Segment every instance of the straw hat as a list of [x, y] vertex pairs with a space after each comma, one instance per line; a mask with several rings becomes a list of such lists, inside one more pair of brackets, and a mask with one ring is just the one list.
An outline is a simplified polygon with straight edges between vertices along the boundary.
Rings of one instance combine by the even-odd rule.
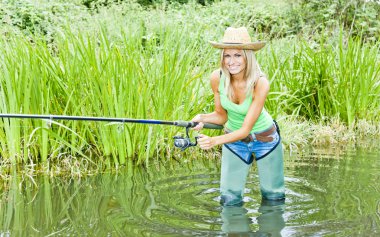
[[255, 51], [259, 50], [265, 46], [265, 42], [251, 42], [251, 39], [248, 32], [247, 28], [243, 27], [238, 28], [228, 27], [225, 31], [224, 36], [221, 42], [209, 41], [213, 47], [223, 49], [247, 49]]

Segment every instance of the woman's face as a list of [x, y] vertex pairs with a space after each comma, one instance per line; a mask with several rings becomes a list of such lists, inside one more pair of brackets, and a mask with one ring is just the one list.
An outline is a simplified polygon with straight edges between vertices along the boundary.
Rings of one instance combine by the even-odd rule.
[[224, 49], [223, 56], [223, 62], [226, 68], [227, 68], [231, 75], [235, 75], [243, 72], [246, 66], [246, 61], [245, 59], [243, 50], [237, 49]]

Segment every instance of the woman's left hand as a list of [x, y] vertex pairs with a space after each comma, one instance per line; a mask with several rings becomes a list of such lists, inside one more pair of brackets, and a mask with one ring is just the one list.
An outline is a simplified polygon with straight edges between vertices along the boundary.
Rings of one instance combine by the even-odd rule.
[[199, 131], [203, 128], [204, 124], [202, 121], [203, 121], [202, 116], [202, 114], [199, 114], [195, 116], [191, 121], [193, 122], [197, 122], [198, 124], [194, 127], [191, 129], [198, 131]]
[[203, 134], [199, 134], [197, 141], [201, 149], [205, 150], [210, 149], [215, 146], [215, 142], [213, 137], [210, 137]]

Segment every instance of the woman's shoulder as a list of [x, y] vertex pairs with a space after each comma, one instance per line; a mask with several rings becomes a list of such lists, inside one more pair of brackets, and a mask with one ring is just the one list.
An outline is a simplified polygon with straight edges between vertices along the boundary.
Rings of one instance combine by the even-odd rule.
[[255, 91], [258, 91], [268, 93], [269, 89], [270, 89], [270, 85], [269, 81], [265, 75], [260, 75], [260, 77], [258, 79], [254, 88]]
[[221, 76], [221, 69], [218, 69], [214, 70], [211, 74], [211, 80], [219, 81]]
[[261, 74], [263, 75], [260, 75], [258, 79], [257, 84], [261, 84], [259, 85], [266, 87], [270, 85], [269, 80], [268, 80], [266, 75], [265, 74]]
[[221, 69], [217, 69], [215, 70], [211, 73], [211, 77], [210, 80], [211, 86], [213, 90], [214, 91], [218, 91], [219, 83], [220, 83], [221, 73]]

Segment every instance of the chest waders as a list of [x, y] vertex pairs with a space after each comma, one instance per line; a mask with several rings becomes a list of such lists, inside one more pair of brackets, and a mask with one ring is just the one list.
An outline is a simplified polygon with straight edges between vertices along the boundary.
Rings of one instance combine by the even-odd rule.
[[[278, 141], [270, 143], [258, 142], [257, 141], [246, 144], [246, 151], [253, 153], [253, 157], [255, 157], [258, 170], [261, 194], [263, 199], [268, 200], [280, 200], [285, 198], [284, 176], [283, 157], [283, 150], [280, 137], [278, 133], [276, 133]], [[253, 159], [249, 162], [244, 161], [241, 157], [241, 145], [234, 150], [228, 147], [234, 147], [234, 146], [223, 145], [222, 152], [222, 161], [220, 187], [221, 197], [220, 203], [225, 206], [243, 205], [243, 198], [247, 177], [252, 164]], [[265, 154], [258, 157], [256, 155], [261, 152], [263, 147], [268, 150]], [[242, 144], [240, 141], [236, 144]], [[258, 153], [254, 151], [258, 149]]]

